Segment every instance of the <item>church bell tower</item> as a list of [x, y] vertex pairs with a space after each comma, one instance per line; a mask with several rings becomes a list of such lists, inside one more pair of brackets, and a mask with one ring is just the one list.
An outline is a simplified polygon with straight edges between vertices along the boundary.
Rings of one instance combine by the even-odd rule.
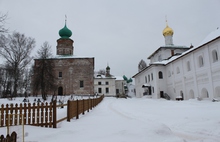
[[70, 38], [72, 34], [71, 30], [68, 29], [66, 25], [66, 21], [65, 19], [65, 24], [63, 28], [59, 31], [60, 38], [57, 41], [57, 55], [73, 55], [74, 48], [73, 44], [75, 42], [71, 39]]

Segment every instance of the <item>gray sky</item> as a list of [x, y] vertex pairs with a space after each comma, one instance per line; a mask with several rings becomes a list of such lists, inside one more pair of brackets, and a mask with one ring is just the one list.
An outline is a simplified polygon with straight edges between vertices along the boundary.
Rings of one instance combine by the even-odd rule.
[[148, 65], [147, 57], [154, 51], [161, 46], [165, 44], [164, 38], [162, 32], [166, 25], [165, 18], [167, 15], [168, 24], [174, 31], [173, 41], [175, 45], [181, 45], [190, 46], [191, 42], [195, 46], [204, 39], [207, 34], [220, 27], [220, 0], [0, 0], [0, 12], [4, 13], [8, 13], [8, 19], [6, 25], [11, 31], [17, 31], [36, 39], [36, 46], [33, 56], [45, 40], [52, 46], [54, 55], [56, 50], [56, 41], [59, 37], [58, 32], [64, 26], [65, 20], [65, 15], [67, 15], [67, 26], [73, 33], [71, 38], [74, 40], [74, 54], [80, 56], [90, 56], [95, 57], [95, 70], [105, 69], [108, 63], [111, 69], [111, 74], [116, 75], [125, 75], [130, 77], [137, 73], [138, 69], [138, 64], [141, 59], [145, 60]]

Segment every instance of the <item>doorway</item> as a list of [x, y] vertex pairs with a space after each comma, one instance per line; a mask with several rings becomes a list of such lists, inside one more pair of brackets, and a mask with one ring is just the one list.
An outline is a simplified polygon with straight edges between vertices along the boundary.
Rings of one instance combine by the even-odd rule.
[[62, 97], [63, 93], [63, 87], [59, 87], [58, 90], [58, 95], [61, 95]]

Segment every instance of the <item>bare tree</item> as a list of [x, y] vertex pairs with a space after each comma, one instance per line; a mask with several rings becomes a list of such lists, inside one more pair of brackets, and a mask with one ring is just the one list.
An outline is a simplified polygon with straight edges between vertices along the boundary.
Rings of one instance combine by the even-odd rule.
[[7, 98], [7, 97], [11, 97], [12, 81], [12, 77], [13, 71], [11, 67], [6, 63], [4, 64], [6, 65], [2, 65], [0, 71], [0, 83], [2, 91], [1, 94], [2, 92], [2, 97]]
[[0, 33], [4, 33], [8, 31], [8, 29], [5, 29], [5, 22], [7, 18], [7, 14], [4, 14], [0, 13]]
[[21, 95], [23, 95], [23, 93], [26, 98], [30, 92], [31, 77], [31, 70], [29, 68], [25, 68], [21, 74], [22, 74], [20, 78], [18, 87], [20, 90]]
[[48, 92], [52, 92], [58, 87], [56, 87], [54, 71], [54, 65], [53, 61], [54, 60], [48, 59], [52, 57], [52, 55], [51, 46], [47, 43], [49, 42], [44, 42], [40, 49], [37, 52], [37, 58], [39, 59], [35, 59], [35, 64], [33, 68], [34, 72], [32, 83], [33, 92], [38, 93], [39, 89], [40, 91], [41, 89], [42, 99], [46, 100], [47, 98]]
[[13, 96], [17, 96], [17, 92], [18, 82], [22, 72], [25, 68], [31, 61], [34, 58], [30, 56], [31, 52], [35, 46], [35, 39], [34, 39], [30, 37], [26, 37], [25, 35], [18, 32], [14, 32], [11, 36], [10, 33], [7, 37], [3, 35], [0, 36], [0, 55], [7, 61], [8, 65], [12, 68], [13, 72]]
[[98, 74], [103, 75], [107, 74], [106, 73], [105, 69], [100, 69], [98, 72]]

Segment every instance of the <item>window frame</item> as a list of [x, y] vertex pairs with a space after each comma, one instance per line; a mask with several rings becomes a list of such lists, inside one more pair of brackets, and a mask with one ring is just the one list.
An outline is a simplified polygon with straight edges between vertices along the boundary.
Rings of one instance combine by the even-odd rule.
[[59, 72], [58, 75], [59, 78], [62, 78], [62, 72]]
[[212, 50], [212, 55], [213, 63], [218, 61], [219, 59], [218, 58], [218, 54], [217, 50], [213, 49], [215, 50]]
[[80, 80], [80, 88], [84, 88], [84, 81], [82, 80]]
[[158, 73], [158, 77], [159, 79], [163, 79], [163, 75], [162, 71], [159, 71]]

